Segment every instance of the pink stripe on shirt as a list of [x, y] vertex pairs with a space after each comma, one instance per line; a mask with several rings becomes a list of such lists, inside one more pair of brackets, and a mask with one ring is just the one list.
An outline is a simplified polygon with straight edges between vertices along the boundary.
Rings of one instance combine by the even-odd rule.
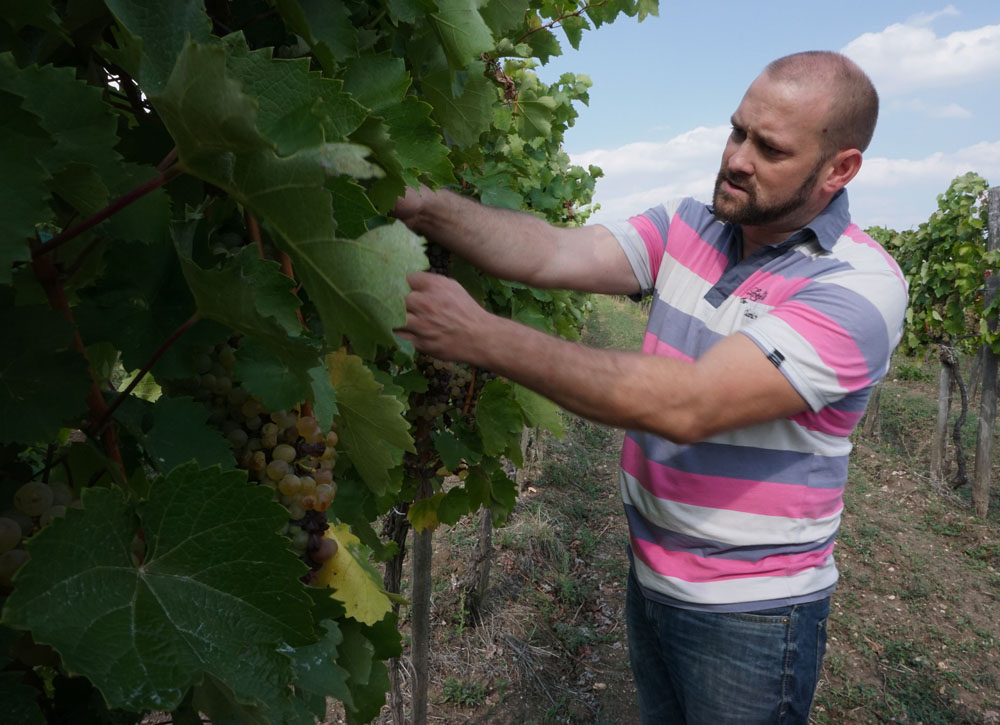
[[637, 480], [644, 488], [658, 498], [682, 504], [762, 515], [799, 519], [820, 519], [836, 514], [842, 509], [842, 488], [812, 488], [802, 485], [769, 482], [684, 472], [646, 459], [637, 443], [626, 435], [622, 456], [622, 469]]
[[846, 437], [850, 434], [863, 415], [865, 411], [840, 411], [828, 406], [818, 412], [806, 411], [790, 417], [791, 420], [808, 429], [834, 435]]
[[632, 550], [648, 566], [660, 575], [678, 578], [690, 582], [713, 582], [728, 579], [773, 576], [791, 576], [808, 569], [825, 565], [834, 549], [834, 543], [819, 551], [796, 554], [777, 554], [765, 557], [758, 561], [747, 561], [717, 557], [706, 558], [691, 553], [663, 549], [654, 543], [631, 537]]
[[774, 307], [781, 303], [803, 288], [810, 284], [813, 280], [809, 278], [793, 277], [785, 277], [758, 270], [749, 276], [734, 292], [734, 296], [746, 298], [748, 293], [758, 287], [766, 293], [766, 297], [756, 300], [764, 304]]
[[871, 383], [868, 364], [857, 343], [849, 332], [834, 320], [802, 302], [789, 301], [779, 308], [772, 310], [771, 314], [787, 323], [811, 344], [825, 364], [833, 370], [841, 386], [850, 391], [858, 390], [865, 387]]
[[665, 243], [654, 222], [644, 215], [637, 215], [628, 220], [639, 234], [645, 244], [649, 260], [651, 277], [655, 280], [663, 257]]
[[666, 247], [667, 253], [674, 259], [711, 284], [718, 282], [728, 263], [727, 257], [701, 238], [698, 233], [679, 216], [675, 215], [671, 221], [670, 231]]
[[674, 347], [662, 341], [654, 333], [646, 332], [642, 348], [642, 352], [646, 354], [683, 360], [687, 362], [694, 362], [693, 358]]

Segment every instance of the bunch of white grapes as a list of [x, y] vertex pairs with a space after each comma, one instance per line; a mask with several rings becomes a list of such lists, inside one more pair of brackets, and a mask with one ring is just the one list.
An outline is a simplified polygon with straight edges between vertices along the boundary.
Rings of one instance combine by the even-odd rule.
[[41, 528], [47, 526], [56, 518], [64, 514], [68, 506], [79, 505], [70, 486], [63, 482], [49, 483], [39, 480], [24, 483], [14, 494], [14, 508], [6, 510], [0, 518], [0, 590], [11, 589], [13, 574], [28, 560], [28, 554], [23, 547], [23, 541]]

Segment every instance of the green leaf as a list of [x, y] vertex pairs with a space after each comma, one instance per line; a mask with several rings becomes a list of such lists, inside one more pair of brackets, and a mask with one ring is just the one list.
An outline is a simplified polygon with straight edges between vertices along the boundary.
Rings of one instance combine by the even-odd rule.
[[552, 134], [552, 113], [557, 104], [554, 98], [549, 95], [540, 95], [535, 88], [525, 88], [519, 98], [518, 105], [520, 112], [518, 127], [521, 134], [525, 139], [546, 138]]
[[162, 472], [169, 472], [179, 465], [193, 461], [204, 467], [219, 465], [226, 470], [235, 467], [235, 460], [228, 442], [220, 432], [205, 425], [210, 411], [203, 405], [185, 397], [175, 398], [162, 398], [152, 406], [153, 424], [147, 435], [146, 445], [151, 456]]
[[459, 521], [462, 517], [472, 511], [471, 498], [469, 493], [463, 486], [458, 486], [449, 490], [441, 500], [437, 511], [437, 515], [441, 523], [448, 525], [453, 525]]
[[360, 185], [352, 179], [342, 176], [335, 176], [328, 180], [326, 185], [332, 195], [333, 212], [339, 235], [344, 238], [354, 238], [360, 236], [367, 230], [366, 221], [377, 214], [376, 210]]
[[254, 103], [226, 73], [223, 47], [189, 45], [183, 53], [163, 95], [152, 99], [178, 144], [181, 165], [200, 177], [224, 189], [266, 221], [280, 245], [291, 257], [297, 277], [304, 285], [322, 320], [326, 339], [337, 347], [346, 333], [356, 350], [367, 356], [373, 355], [377, 344], [395, 345], [392, 330], [405, 322], [406, 276], [426, 265], [418, 238], [399, 222], [376, 230], [355, 241], [336, 239], [330, 194], [324, 187], [326, 172], [322, 148], [301, 151], [280, 159], [253, 126]]
[[489, 28], [478, 11], [479, 0], [435, 0], [438, 11], [430, 15], [431, 23], [440, 40], [450, 64], [456, 68], [461, 68], [473, 61], [479, 59], [481, 53], [492, 49], [495, 43]]
[[483, 75], [470, 70], [465, 75], [465, 82], [457, 93], [452, 86], [452, 71], [441, 71], [424, 76], [422, 80], [423, 97], [434, 109], [434, 116], [444, 131], [447, 138], [460, 147], [478, 143], [480, 134], [487, 130], [490, 125], [493, 105], [498, 102], [498, 92]]
[[327, 620], [320, 623], [324, 633], [318, 642], [297, 648], [292, 655], [292, 664], [296, 674], [296, 689], [304, 693], [322, 696], [323, 711], [315, 714], [322, 722], [326, 717], [326, 697], [333, 697], [344, 703], [346, 707], [351, 708], [353, 704], [351, 693], [347, 686], [348, 672], [336, 662], [339, 648], [343, 641], [343, 636], [336, 622]]
[[356, 53], [358, 44], [357, 32], [351, 21], [347, 6], [343, 3], [330, 3], [323, 0], [277, 0], [276, 4], [286, 24], [291, 31], [299, 35], [308, 43], [326, 72], [332, 75], [337, 69], [337, 58], [353, 57]]
[[356, 100], [378, 115], [403, 101], [411, 82], [404, 60], [387, 52], [369, 55], [347, 59], [344, 80], [344, 89], [353, 95]]
[[412, 502], [407, 513], [407, 517], [416, 532], [434, 531], [441, 522], [438, 517], [438, 507], [445, 494], [441, 491], [432, 496]]
[[578, 51], [584, 30], [590, 29], [590, 25], [584, 17], [580, 16], [571, 16], [563, 19], [560, 23], [560, 26], [565, 33], [572, 47]]
[[511, 30], [520, 27], [524, 22], [526, 4], [521, 0], [488, 0], [480, 9], [480, 13], [495, 37], [499, 38]]
[[411, 96], [403, 101], [386, 110], [384, 114], [404, 172], [404, 179], [409, 186], [418, 186], [420, 176], [424, 176], [439, 185], [455, 183], [448, 151], [438, 130], [430, 118], [432, 107]]
[[87, 411], [87, 398], [91, 385], [86, 361], [72, 346], [74, 329], [61, 315], [44, 306], [14, 307], [11, 294], [8, 290], [0, 294], [0, 328], [5, 331], [6, 339], [0, 351], [0, 442], [36, 443], [54, 439], [61, 428], [70, 423], [78, 424]]
[[46, 185], [49, 175], [37, 159], [53, 148], [55, 143], [41, 126], [39, 117], [22, 108], [20, 97], [0, 90], [0, 237], [3, 241], [0, 247], [0, 283], [9, 283], [11, 279], [11, 266], [13, 262], [27, 260], [30, 256], [27, 240], [35, 236], [35, 224], [49, 220], [51, 215], [48, 205], [50, 195]]
[[238, 349], [233, 369], [234, 375], [248, 392], [258, 397], [266, 408], [271, 411], [286, 410], [304, 401], [312, 399], [313, 383], [314, 379], [311, 373], [311, 367], [318, 360], [314, 351], [312, 355], [304, 354], [300, 360], [282, 360], [268, 347], [251, 338], [246, 338]]
[[522, 386], [514, 384], [513, 389], [514, 397], [520, 406], [525, 420], [529, 426], [544, 429], [551, 432], [558, 438], [562, 438], [565, 432], [565, 428], [560, 410], [556, 404], [544, 397]]
[[436, 430], [431, 433], [434, 447], [441, 458], [442, 464], [451, 471], [456, 470], [464, 461], [470, 464], [477, 463], [483, 455], [469, 446], [467, 442], [455, 436], [453, 432], [446, 430]]
[[387, 670], [384, 664], [376, 659], [379, 654], [371, 639], [372, 629], [352, 620], [344, 620], [341, 624], [344, 641], [341, 647], [338, 662], [352, 674], [348, 684], [352, 694], [355, 707], [347, 709], [348, 723], [362, 723], [369, 722], [377, 716], [385, 702], [385, 694], [390, 688]]
[[[262, 703], [278, 710], [286, 700], [293, 673], [289, 659], [281, 650], [312, 641], [311, 600], [297, 580], [305, 569], [276, 532], [287, 523], [287, 512], [273, 500], [271, 490], [247, 482], [243, 472], [202, 471], [193, 465], [178, 468], [153, 486], [147, 502], [131, 504], [118, 489], [93, 488], [83, 491], [83, 510], [74, 509], [32, 538], [27, 547], [32, 557], [18, 574], [17, 584], [3, 610], [5, 624], [31, 630], [36, 640], [54, 646], [68, 670], [88, 677], [101, 691], [110, 706], [135, 710], [172, 710], [178, 706], [188, 688], [208, 672], [230, 687], [243, 703]], [[146, 555], [140, 566], [133, 564], [130, 551], [139, 526], [146, 541]]]
[[551, 57], [561, 55], [562, 51], [561, 47], [555, 35], [549, 30], [543, 28], [527, 36], [524, 41], [531, 49], [534, 56], [538, 58], [544, 65]]
[[327, 369], [321, 365], [310, 370], [309, 374], [311, 381], [311, 394], [306, 398], [312, 402], [313, 413], [322, 431], [329, 431], [333, 423], [333, 419], [337, 412], [336, 397], [336, 392], [332, 385]]
[[138, 79], [143, 90], [149, 97], [162, 91], [182, 50], [189, 41], [207, 42], [214, 39], [211, 33], [211, 21], [205, 12], [203, 0], [173, 0], [167, 3], [156, 0], [107, 0], [106, 4], [119, 22], [141, 47], [142, 60]]
[[396, 398], [382, 394], [381, 388], [360, 358], [342, 350], [328, 356], [326, 360], [331, 382], [336, 391], [338, 411], [336, 417], [340, 442], [348, 456], [367, 486], [379, 496], [390, 490], [389, 469], [401, 464], [403, 451], [415, 452], [408, 424], [403, 416], [403, 404]]
[[414, 24], [422, 20], [435, 10], [435, 5], [433, 0], [386, 0], [385, 5], [389, 13], [391, 18], [408, 23]]
[[41, 692], [33, 687], [22, 683], [23, 675], [19, 672], [1, 672], [0, 677], [0, 700], [4, 705], [5, 718], [10, 722], [22, 725], [45, 725], [46, 721], [38, 704], [37, 700]]
[[515, 450], [519, 453], [520, 439], [523, 426], [521, 407], [514, 397], [513, 385], [496, 378], [485, 384], [476, 405], [476, 428], [482, 436], [484, 452], [492, 456], [512, 455]]

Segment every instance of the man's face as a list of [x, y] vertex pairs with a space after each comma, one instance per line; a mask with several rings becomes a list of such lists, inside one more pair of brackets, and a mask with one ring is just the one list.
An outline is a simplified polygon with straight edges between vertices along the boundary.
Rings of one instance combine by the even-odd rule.
[[724, 152], [713, 195], [713, 205], [717, 218], [751, 227], [787, 226], [794, 228], [808, 222], [822, 207], [817, 198], [816, 192], [827, 161], [819, 142], [828, 103], [818, 93], [792, 84], [772, 81], [765, 73], [751, 85], [732, 118], [733, 127]]

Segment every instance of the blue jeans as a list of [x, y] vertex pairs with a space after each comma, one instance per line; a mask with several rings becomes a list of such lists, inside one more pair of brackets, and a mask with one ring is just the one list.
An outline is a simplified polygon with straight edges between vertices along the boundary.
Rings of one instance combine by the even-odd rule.
[[642, 593], [634, 573], [630, 571], [627, 593], [626, 611], [631, 665], [637, 688], [643, 725], [787, 725], [807, 723], [826, 643], [826, 623], [830, 599], [747, 613], [722, 613], [687, 610], [648, 600]]

